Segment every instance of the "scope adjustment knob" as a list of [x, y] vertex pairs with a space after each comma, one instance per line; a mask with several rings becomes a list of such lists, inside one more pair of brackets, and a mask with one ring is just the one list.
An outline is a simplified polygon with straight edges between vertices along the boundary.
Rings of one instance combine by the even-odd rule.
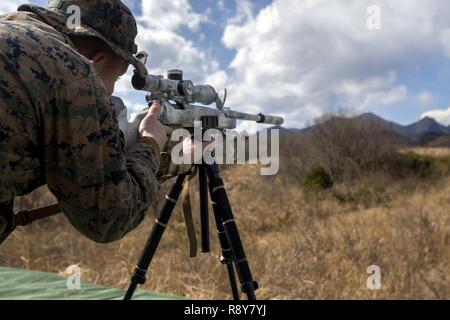
[[182, 89], [182, 93], [187, 96], [189, 96], [193, 95], [194, 91], [194, 86], [192, 81], [188, 80], [184, 81], [180, 81], [179, 85], [181, 85]]

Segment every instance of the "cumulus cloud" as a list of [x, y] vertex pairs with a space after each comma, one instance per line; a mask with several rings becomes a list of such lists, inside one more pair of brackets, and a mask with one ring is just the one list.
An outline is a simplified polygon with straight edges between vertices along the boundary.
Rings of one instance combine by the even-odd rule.
[[16, 1], [6, 0], [2, 0], [0, 3], [0, 14], [2, 14], [16, 11], [19, 5]]
[[[149, 53], [149, 59], [146, 66], [151, 74], [164, 75], [168, 69], [182, 69], [186, 77], [197, 83], [202, 83], [207, 79], [223, 85], [227, 78], [225, 71], [219, 69], [217, 61], [208, 57], [205, 52], [193, 42], [187, 39], [182, 33], [182, 29], [186, 28], [194, 32], [200, 32], [201, 25], [208, 22], [208, 18], [198, 13], [194, 12], [188, 0], [159, 1], [141, 1], [141, 15], [137, 17], [138, 27], [138, 33], [137, 42], [139, 49]], [[119, 82], [116, 87], [116, 94], [125, 96], [134, 94], [130, 84], [132, 73], [132, 67]], [[130, 110], [134, 111], [142, 105], [138, 103]]]
[[236, 10], [235, 14], [231, 17], [227, 19], [227, 24], [238, 24], [247, 22], [253, 19], [253, 5], [251, 1], [249, 0], [235, 0], [236, 6]]
[[422, 105], [426, 105], [429, 104], [432, 98], [431, 94], [427, 91], [423, 91], [418, 95], [418, 99]]
[[[422, 65], [431, 59], [444, 55], [450, 57], [450, 21], [446, 14], [450, 9], [450, 2], [443, 0], [398, 0], [394, 2], [387, 0], [275, 0], [254, 15], [256, 3], [248, 0], [237, 1], [234, 16], [229, 14], [230, 6], [224, 0], [215, 4], [219, 10], [228, 12], [214, 17], [195, 12], [191, 4], [193, 0], [178, 0], [164, 1], [134, 0], [133, 9], [139, 2], [141, 10], [137, 18], [139, 33], [137, 41], [140, 49], [150, 52], [148, 67], [151, 73], [163, 75], [168, 68], [184, 69], [186, 77], [197, 83], [209, 83], [220, 89], [227, 86], [229, 90], [228, 106], [247, 112], [276, 114], [286, 117], [286, 126], [301, 126], [328, 111], [343, 108], [375, 111], [379, 108], [393, 108], [407, 101], [413, 101], [422, 107], [429, 106], [434, 100], [428, 91], [416, 92], [402, 82], [402, 72]], [[223, 45], [235, 53], [227, 69], [222, 67], [207, 48], [187, 38], [186, 34], [199, 33], [194, 39], [201, 39], [204, 23], [219, 28], [226, 23], [222, 38]], [[117, 85], [116, 93], [124, 97], [133, 105], [144, 105], [143, 95], [137, 96], [130, 84], [132, 67]], [[367, 8], [374, 4], [381, 8], [381, 30], [368, 30], [367, 25]], [[0, 13], [16, 10], [17, 3], [10, 0], [1, 0]]]
[[204, 74], [208, 72], [211, 65], [207, 60], [205, 54], [190, 41], [173, 31], [163, 29], [157, 30], [139, 25], [139, 32], [137, 40], [140, 50], [144, 50], [150, 53], [149, 67], [151, 72], [162, 73], [167, 69], [174, 68], [182, 69], [191, 77], [198, 78], [203, 78]]
[[222, 39], [225, 46], [237, 52], [230, 66], [234, 73], [230, 79], [230, 101], [235, 104], [248, 106], [248, 110], [280, 113], [285, 115], [288, 126], [300, 126], [317, 114], [341, 107], [366, 110], [388, 105], [394, 105], [407, 98], [410, 93], [407, 87], [398, 81], [398, 74], [446, 50], [450, 53], [450, 23], [445, 14], [450, 8], [450, 2], [442, 0], [420, 1], [402, 0], [394, 1], [383, 0], [375, 1], [381, 10], [382, 18], [381, 30], [368, 30], [367, 25], [367, 8], [375, 2], [364, 0], [337, 0], [333, 1], [317, 0], [276, 0], [253, 17], [241, 23], [232, 23], [227, 26]]
[[169, 30], [176, 30], [182, 26], [186, 26], [193, 31], [198, 31], [200, 24], [207, 21], [207, 18], [198, 13], [194, 12], [188, 0], [155, 1], [150, 1], [142, 1], [142, 15], [138, 20], [142, 23], [154, 29]]
[[193, 42], [188, 40], [181, 35], [180, 28], [186, 27], [194, 31], [198, 30], [201, 23], [205, 22], [207, 19], [194, 12], [190, 4], [187, 0], [174, 0], [170, 1], [141, 1], [142, 15], [137, 18], [139, 31], [137, 41], [140, 50], [144, 50], [150, 53], [149, 67], [153, 73], [163, 74], [166, 69], [175, 68], [182, 69], [193, 77], [202, 78], [208, 70], [209, 65], [204, 52], [195, 46]]
[[450, 29], [446, 29], [442, 31], [440, 35], [440, 41], [445, 53], [449, 58], [450, 56]]
[[218, 90], [225, 88], [228, 78], [227, 74], [224, 70], [219, 70], [206, 77], [205, 81], [203, 81], [207, 84], [211, 85]]

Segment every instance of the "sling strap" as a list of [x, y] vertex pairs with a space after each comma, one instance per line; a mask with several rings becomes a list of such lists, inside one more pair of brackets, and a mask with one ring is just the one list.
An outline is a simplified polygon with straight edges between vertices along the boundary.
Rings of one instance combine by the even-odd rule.
[[27, 210], [21, 211], [14, 215], [10, 206], [2, 204], [0, 204], [0, 210], [7, 214], [7, 216], [13, 216], [12, 224], [9, 228], [4, 234], [0, 235], [0, 245], [4, 242], [11, 233], [19, 226], [25, 226], [29, 225], [35, 221], [50, 217], [60, 213], [62, 208], [57, 204], [37, 209], [31, 210]]
[[197, 253], [197, 239], [193, 220], [192, 209], [190, 199], [190, 186], [189, 182], [197, 175], [197, 167], [193, 166], [191, 169], [190, 175], [184, 183], [181, 196], [182, 200], [182, 210], [186, 226], [187, 234], [189, 242], [189, 247], [190, 257], [195, 257]]

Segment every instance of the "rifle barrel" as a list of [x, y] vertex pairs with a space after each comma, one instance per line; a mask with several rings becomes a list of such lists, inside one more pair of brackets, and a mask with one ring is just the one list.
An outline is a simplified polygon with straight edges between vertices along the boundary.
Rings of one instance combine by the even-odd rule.
[[281, 126], [284, 122], [284, 118], [269, 115], [265, 115], [261, 113], [256, 115], [255, 114], [251, 114], [239, 112], [231, 110], [224, 110], [224, 112], [227, 117], [234, 118], [239, 120], [243, 120], [254, 121], [258, 123], [271, 124]]

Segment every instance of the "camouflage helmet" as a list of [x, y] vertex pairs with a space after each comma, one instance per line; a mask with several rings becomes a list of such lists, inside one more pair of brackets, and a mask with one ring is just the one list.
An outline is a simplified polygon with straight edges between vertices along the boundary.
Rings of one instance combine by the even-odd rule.
[[[142, 74], [146, 74], [147, 72], [144, 65], [136, 58], [137, 48], [135, 41], [137, 34], [137, 26], [136, 21], [128, 7], [119, 0], [49, 0], [46, 8], [30, 4], [20, 6], [18, 11], [31, 11], [43, 18], [54, 27], [65, 34], [69, 36], [75, 35], [93, 37], [103, 40], [113, 51], [131, 64]], [[81, 24], [72, 26], [68, 24], [69, 19], [74, 12], [72, 6], [76, 6], [80, 9], [81, 17]]]

